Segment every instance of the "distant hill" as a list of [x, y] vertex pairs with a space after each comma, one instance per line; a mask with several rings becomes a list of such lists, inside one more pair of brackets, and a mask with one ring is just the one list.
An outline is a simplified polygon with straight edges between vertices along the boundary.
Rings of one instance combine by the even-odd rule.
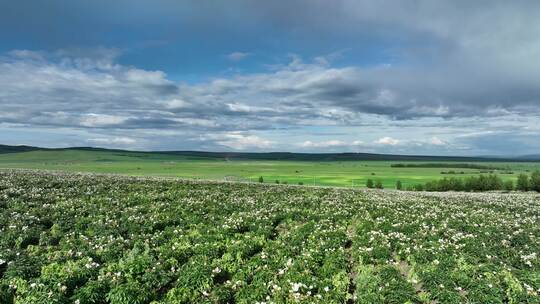
[[403, 161], [500, 161], [503, 159], [497, 158], [464, 157], [446, 156], [432, 156], [410, 155], [372, 154], [374, 153], [303, 153], [281, 152], [252, 153], [244, 152], [211, 152], [189, 151], [171, 151], [162, 153], [190, 157], [218, 159], [233, 160], [278, 160], [301, 161], [355, 161], [370, 160]]
[[0, 145], [0, 154], [3, 153], [10, 153], [27, 152], [31, 151], [40, 150], [40, 148], [22, 145], [15, 146], [5, 145]]
[[535, 154], [537, 155], [528, 155], [520, 156], [516, 158], [517, 160], [530, 161], [536, 161], [540, 160], [540, 154]]
[[367, 153], [303, 153], [281, 152], [215, 152], [193, 151], [157, 151], [145, 152], [89, 147], [51, 148], [44, 148], [28, 146], [18, 146], [0, 145], [0, 154], [39, 151], [86, 151], [116, 153], [120, 153], [125, 156], [140, 157], [176, 156], [188, 159], [206, 159], [230, 161], [237, 160], [277, 160], [300, 161], [360, 161], [365, 160], [398, 161], [470, 161], [489, 161], [493, 162], [508, 161], [540, 161], [540, 155], [531, 155], [512, 158], [484, 157], [441, 156], [413, 155], [399, 155]]

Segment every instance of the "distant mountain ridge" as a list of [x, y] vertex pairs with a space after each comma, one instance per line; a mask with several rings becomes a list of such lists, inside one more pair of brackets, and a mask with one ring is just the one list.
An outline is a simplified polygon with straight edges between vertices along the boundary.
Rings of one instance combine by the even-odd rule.
[[540, 160], [540, 154], [535, 154], [533, 155], [525, 155], [517, 157], [516, 159], [520, 160], [529, 161], [536, 161]]
[[21, 145], [17, 146], [3, 145], [0, 144], [0, 154], [5, 153], [10, 153], [27, 152], [31, 151], [40, 150], [41, 148], [29, 146]]
[[479, 157], [457, 156], [440, 156], [418, 155], [403, 155], [347, 152], [343, 153], [304, 153], [282, 152], [218, 152], [196, 151], [132, 151], [126, 150], [89, 147], [49, 148], [43, 148], [23, 145], [19, 146], [4, 145], [0, 145], [0, 154], [9, 153], [15, 153], [37, 151], [52, 151], [75, 150], [103, 152], [109, 152], [143, 154], [152, 154], [173, 155], [206, 159], [225, 160], [278, 160], [301, 161], [352, 161], [371, 160], [404, 161], [490, 161], [494, 162], [511, 161], [540, 161], [540, 155], [530, 155], [514, 157]]

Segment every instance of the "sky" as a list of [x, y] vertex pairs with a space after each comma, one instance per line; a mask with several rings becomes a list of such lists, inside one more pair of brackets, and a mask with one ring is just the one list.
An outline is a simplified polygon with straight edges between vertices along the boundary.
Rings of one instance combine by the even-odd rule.
[[217, 1], [194, 0], [178, 1], [169, 0], [17, 1], [0, 0], [0, 144], [52, 147], [90, 146], [136, 150], [194, 150], [217, 151], [361, 152], [402, 154], [512, 156], [540, 153], [540, 1], [461, 1], [414, 0], [408, 1], [316, 0], [261, 1], [239, 0]]

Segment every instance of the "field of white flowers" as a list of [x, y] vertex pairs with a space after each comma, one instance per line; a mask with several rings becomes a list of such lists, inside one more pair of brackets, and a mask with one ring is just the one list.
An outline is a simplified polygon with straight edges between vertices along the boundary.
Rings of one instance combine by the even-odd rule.
[[116, 304], [141, 303], [540, 303], [540, 196], [532, 193], [425, 193], [249, 184], [146, 179], [124, 177], [12, 171], [0, 171], [0, 303], [30, 304], [35, 303], [112, 303]]

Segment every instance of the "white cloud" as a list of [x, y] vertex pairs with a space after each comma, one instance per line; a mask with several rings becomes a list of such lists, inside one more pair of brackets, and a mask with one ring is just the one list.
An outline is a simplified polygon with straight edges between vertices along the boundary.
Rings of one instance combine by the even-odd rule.
[[9, 55], [22, 59], [37, 60], [42, 61], [40, 60], [44, 60], [43, 54], [41, 52], [26, 50], [15, 50], [8, 52]]
[[80, 125], [86, 127], [101, 127], [117, 125], [123, 123], [128, 119], [125, 117], [116, 116], [112, 115], [100, 114], [89, 113], [91, 114], [84, 114], [80, 121]]
[[136, 141], [136, 140], [132, 138], [126, 137], [116, 137], [110, 138], [106, 137], [108, 138], [92, 138], [87, 140], [87, 142], [94, 144], [101, 145], [131, 145], [137, 142]]
[[246, 58], [246, 57], [250, 56], [250, 53], [240, 52], [236, 51], [238, 52], [233, 52], [227, 55], [227, 58], [232, 61], [240, 61]]
[[179, 98], [175, 98], [171, 100], [165, 102], [167, 108], [172, 109], [177, 109], [184, 108], [188, 106], [188, 103], [184, 100]]
[[210, 127], [208, 128], [220, 126], [214, 121], [206, 119], [194, 118], [173, 118], [172, 121], [179, 122], [183, 124], [195, 126], [208, 127]]
[[360, 140], [348, 141], [341, 140], [335, 139], [330, 140], [314, 141], [307, 140], [298, 145], [298, 146], [305, 149], [309, 149], [326, 150], [326, 149], [336, 151], [336, 149], [345, 150], [356, 148], [360, 146], [364, 146], [364, 142]]
[[[298, 56], [294, 56], [289, 64], [280, 65], [259, 73], [238, 75], [195, 84], [178, 84], [168, 79], [165, 73], [158, 71], [147, 71], [115, 63], [113, 54], [95, 62], [93, 58], [56, 57], [45, 52], [17, 51], [0, 58], [0, 120], [3, 125], [23, 125], [29, 129], [50, 128], [101, 133], [105, 128], [120, 138], [125, 135], [155, 143], [168, 132], [183, 131], [181, 137], [155, 145], [180, 147], [188, 141], [194, 142], [203, 134], [216, 134], [196, 148], [217, 149], [225, 147], [242, 150], [278, 148], [283, 151], [310, 148], [314, 151], [341, 151], [346, 149], [382, 151], [436, 150], [448, 141], [448, 151], [454, 148], [455, 139], [461, 137], [474, 137], [491, 132], [520, 132], [538, 125], [538, 105], [521, 106], [502, 103], [491, 109], [488, 104], [480, 105], [461, 99], [472, 91], [478, 101], [490, 96], [490, 92], [469, 90], [468, 81], [453, 80], [447, 83], [451, 90], [447, 90], [443, 81], [431, 82], [433, 74], [422, 74], [417, 70], [406, 70], [398, 65], [385, 68], [375, 67], [362, 68], [351, 66], [333, 67], [326, 61], [305, 62]], [[322, 130], [339, 129], [335, 135], [326, 135], [303, 142], [312, 127]], [[360, 141], [348, 141], [349, 136], [360, 130], [377, 139], [366, 144]], [[480, 115], [501, 115], [499, 119], [477, 120]], [[297, 130], [298, 136], [301, 140], [292, 140], [288, 135], [291, 130]], [[444, 140], [425, 135], [427, 128], [431, 134], [444, 134]], [[422, 147], [415, 148], [411, 138], [421, 138]], [[158, 135], [142, 137], [148, 129]], [[530, 92], [535, 92], [533, 88], [522, 91], [526, 96]], [[82, 138], [101, 138], [101, 134]], [[389, 136], [408, 139], [398, 140]]]
[[321, 148], [336, 147], [345, 146], [348, 144], [343, 141], [339, 140], [330, 140], [326, 141], [314, 142], [308, 140], [302, 143], [301, 146], [305, 148]]
[[250, 148], [270, 148], [274, 142], [267, 140], [255, 135], [249, 135], [243, 134], [239, 132], [230, 132], [219, 136], [213, 136], [216, 138], [216, 142], [224, 146], [238, 150], [244, 150]]
[[400, 142], [401, 141], [390, 137], [382, 137], [374, 142], [374, 143], [384, 145], [392, 145], [390, 146], [398, 145]]
[[442, 146], [447, 144], [446, 142], [442, 140], [435, 136], [430, 139], [430, 143], [433, 145]]
[[166, 74], [161, 71], [148, 71], [139, 69], [131, 68], [126, 71], [124, 75], [127, 81], [127, 82], [140, 83], [144, 83], [147, 85], [166, 85], [170, 84], [170, 81], [166, 79]]

